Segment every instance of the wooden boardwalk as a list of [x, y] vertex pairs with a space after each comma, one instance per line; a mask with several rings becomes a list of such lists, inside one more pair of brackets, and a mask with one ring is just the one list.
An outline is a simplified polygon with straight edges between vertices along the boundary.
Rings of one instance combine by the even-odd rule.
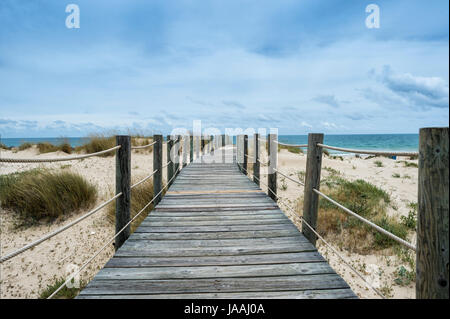
[[[304, 237], [273, 201], [255, 184], [242, 174], [230, 157], [235, 155], [230, 152], [227, 163], [203, 163], [198, 159], [183, 169], [161, 201], [106, 265], [80, 294], [78, 298], [294, 298], [357, 298], [347, 284]], [[210, 161], [214, 156], [223, 157], [222, 153], [217, 150], [213, 156], [205, 156], [203, 160]]]

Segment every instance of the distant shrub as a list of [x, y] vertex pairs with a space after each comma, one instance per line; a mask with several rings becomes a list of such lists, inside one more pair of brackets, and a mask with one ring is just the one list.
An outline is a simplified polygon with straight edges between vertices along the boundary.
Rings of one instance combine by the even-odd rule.
[[[84, 144], [75, 148], [75, 152], [79, 152], [83, 151], [88, 154], [98, 152], [109, 149], [116, 146], [116, 140], [115, 136], [105, 136], [100, 134], [96, 134], [90, 136], [87, 143]], [[115, 155], [115, 152], [109, 152], [100, 156], [106, 157]]]
[[0, 196], [1, 204], [3, 208], [11, 209], [25, 219], [32, 221], [44, 218], [48, 218], [52, 219], [80, 209], [84, 209], [95, 203], [97, 196], [96, 188], [79, 175], [68, 171], [54, 172], [42, 169], [35, 169], [33, 170], [6, 175], [0, 175]]
[[378, 161], [374, 161], [374, 163], [376, 166], [377, 167], [383, 167], [383, 163], [381, 161], [377, 160]]
[[286, 146], [278, 144], [278, 151], [279, 153], [281, 149], [285, 149], [289, 152], [296, 154], [303, 154], [303, 150], [299, 147], [290, 146]]
[[20, 152], [21, 151], [31, 148], [33, 146], [32, 144], [28, 142], [26, 142], [22, 143], [18, 148]]
[[0, 149], [10, 150], [12, 147], [9, 147], [2, 143], [0, 143]]

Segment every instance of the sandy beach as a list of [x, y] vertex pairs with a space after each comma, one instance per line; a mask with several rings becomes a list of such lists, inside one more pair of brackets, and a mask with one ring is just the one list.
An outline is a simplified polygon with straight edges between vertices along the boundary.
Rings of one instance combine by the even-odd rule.
[[[114, 224], [106, 218], [106, 208], [102, 210], [66, 231], [1, 265], [1, 298], [37, 298], [42, 291], [57, 278], [66, 276], [66, 271], [70, 265], [81, 265], [110, 238], [114, 235]], [[390, 194], [393, 203], [389, 206], [388, 214], [396, 217], [408, 215], [408, 203], [417, 201], [417, 167], [406, 167], [400, 161], [405, 160], [417, 163], [406, 158], [390, 159], [381, 157], [366, 159], [350, 156], [335, 159], [324, 155], [323, 166], [337, 170], [348, 180], [363, 179], [381, 188]], [[361, 255], [342, 250], [339, 252], [374, 285], [389, 291], [391, 298], [415, 298], [414, 282], [407, 286], [399, 286], [394, 281], [397, 269], [401, 266], [408, 268], [391, 250], [380, 251], [375, 254]], [[115, 157], [91, 157], [83, 160], [45, 164], [18, 164], [2, 163], [0, 167], [1, 175], [28, 170], [37, 167], [43, 167], [59, 170], [69, 170], [80, 174], [96, 186], [99, 193], [97, 205], [108, 199], [114, 191], [114, 173]], [[0, 213], [1, 219], [1, 251], [4, 255], [81, 216], [84, 212], [74, 213], [53, 223], [17, 228], [17, 219], [11, 211], [1, 209]], [[346, 280], [357, 295], [362, 298], [379, 298], [371, 290], [320, 241], [318, 241], [319, 250], [337, 272]], [[278, 193], [284, 200], [279, 203], [286, 215], [301, 229], [300, 219], [286, 204], [294, 208], [298, 200], [303, 194], [303, 188], [295, 183], [280, 177], [278, 184]], [[306, 155], [291, 153], [282, 149], [279, 154], [279, 170], [295, 179], [298, 172], [305, 170]], [[133, 151], [131, 167], [133, 176], [143, 177], [152, 172], [152, 154]], [[81, 274], [81, 279], [87, 283], [109, 259], [113, 255], [114, 249], [112, 245], [94, 260]], [[17, 152], [2, 150], [2, 157], [63, 157], [69, 155], [61, 152], [39, 154], [35, 148]], [[412, 231], [408, 236], [409, 241], [415, 243], [415, 235]], [[373, 161], [382, 161], [382, 167], [375, 165]], [[322, 176], [326, 176], [329, 172], [322, 168]], [[266, 155], [262, 153], [262, 160], [266, 160]]]

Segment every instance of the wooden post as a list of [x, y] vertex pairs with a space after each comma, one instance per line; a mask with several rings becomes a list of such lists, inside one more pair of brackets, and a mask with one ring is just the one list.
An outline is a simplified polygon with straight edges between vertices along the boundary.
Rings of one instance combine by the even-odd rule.
[[255, 161], [253, 165], [253, 173], [254, 177], [253, 179], [255, 183], [259, 186], [260, 186], [260, 172], [259, 153], [259, 134], [257, 133], [255, 134], [254, 135], [254, 159]]
[[[153, 170], [157, 170], [153, 177], [153, 186], [154, 190], [153, 191], [155, 197], [162, 189], [162, 145], [163, 139], [162, 135], [154, 135], [154, 141], [156, 142], [153, 147]], [[154, 205], [157, 205], [160, 201], [162, 197], [160, 193], [155, 199], [154, 201]]]
[[169, 187], [172, 183], [173, 182], [168, 182], [172, 179], [174, 171], [173, 152], [173, 141], [170, 135], [167, 135], [167, 164], [168, 162], [167, 169], [167, 179], [168, 185]]
[[189, 136], [190, 142], [190, 163], [192, 163], [194, 158], [194, 145], [193, 136], [191, 135]]
[[449, 299], [449, 127], [445, 128], [421, 128], [419, 134], [419, 174], [418, 197], [417, 242], [416, 261], [416, 299]]
[[242, 161], [241, 140], [241, 135], [237, 135], [236, 138], [236, 150], [237, 162], [239, 170], [242, 172]]
[[[116, 194], [121, 193], [123, 194], [116, 199], [115, 222], [115, 227], [116, 235], [130, 220], [131, 190], [130, 186], [131, 182], [131, 136], [118, 135], [116, 138], [116, 143], [121, 146], [116, 152]], [[118, 250], [130, 235], [130, 224], [115, 238], [115, 249]]]
[[278, 146], [276, 142], [277, 140], [277, 134], [269, 134], [267, 139], [268, 143], [269, 160], [268, 173], [268, 186], [272, 191], [268, 190], [268, 194], [270, 198], [272, 198], [276, 203], [277, 199], [277, 172], [273, 169], [277, 169]]
[[184, 136], [183, 154], [183, 167], [187, 166], [188, 161], [187, 156], [188, 158], [188, 150], [190, 141], [187, 135]]
[[248, 175], [248, 164], [247, 166], [248, 160], [248, 135], [243, 135], [243, 164], [244, 174]]
[[225, 142], [225, 134], [222, 134], [221, 137], [222, 154], [222, 163], [226, 163], [226, 159]]
[[214, 137], [212, 134], [210, 137], [210, 151], [212, 155], [214, 152]]
[[181, 142], [181, 138], [179, 135], [175, 135], [175, 148], [174, 146], [175, 152], [175, 160], [176, 158], [175, 166], [175, 170], [174, 175], [178, 175], [179, 174], [180, 160], [181, 158], [180, 153], [181, 147], [180, 149]]
[[[316, 145], [319, 143], [323, 143], [324, 135], [320, 133], [310, 133], [308, 136], [308, 145], [304, 193], [303, 217], [308, 224], [313, 228], [316, 229], [317, 223], [318, 209], [319, 199], [318, 194], [313, 191], [313, 189], [320, 190], [320, 181], [322, 157], [322, 148]], [[304, 224], [302, 224], [302, 232], [307, 239], [315, 246], [316, 242], [316, 235]]]

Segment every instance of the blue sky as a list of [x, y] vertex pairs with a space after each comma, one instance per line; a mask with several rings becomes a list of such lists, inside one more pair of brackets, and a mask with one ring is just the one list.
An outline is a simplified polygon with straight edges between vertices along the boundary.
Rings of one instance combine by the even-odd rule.
[[[203, 127], [279, 128], [279, 134], [304, 134], [314, 131], [332, 134], [375, 133], [417, 133], [421, 126], [448, 126], [449, 106], [449, 15], [448, 1], [434, 0], [427, 1], [297, 0], [220, 1], [208, 0], [151, 1], [135, 0], [120, 1], [108, 0], [1, 0], [0, 5], [0, 134], [4, 137], [84, 136], [92, 132], [132, 131], [146, 133], [161, 132], [167, 134], [175, 127], [192, 127], [192, 120], [202, 120]], [[381, 9], [380, 29], [366, 29], [366, 5], [376, 3]], [[67, 14], [64, 9], [71, 2], [80, 7], [80, 29], [68, 29], [65, 25]]]

